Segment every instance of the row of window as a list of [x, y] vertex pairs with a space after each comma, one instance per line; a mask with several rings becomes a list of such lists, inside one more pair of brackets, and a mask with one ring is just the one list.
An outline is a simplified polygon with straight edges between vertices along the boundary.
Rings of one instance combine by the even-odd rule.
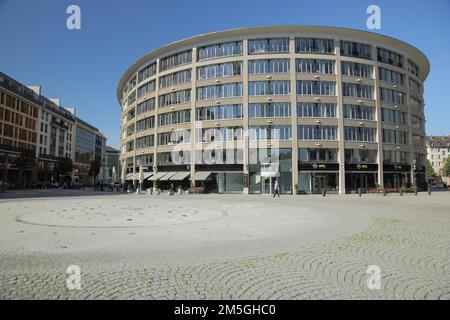
[[[231, 56], [242, 55], [243, 47], [242, 41], [236, 41], [206, 46], [198, 48], [197, 60], [200, 61], [209, 59], [226, 57]], [[289, 38], [271, 38], [267, 39], [252, 39], [248, 40], [248, 55], [270, 53], [286, 53], [290, 51], [289, 46]], [[295, 53], [311, 53], [334, 54], [335, 48], [333, 39], [313, 38], [295, 38]], [[340, 40], [340, 49], [341, 55], [346, 56], [368, 59], [372, 59], [372, 49], [371, 45], [356, 42]], [[192, 50], [188, 50], [160, 59], [160, 72], [182, 65], [187, 64], [192, 62]], [[377, 48], [377, 55], [378, 61], [403, 68], [404, 62], [403, 56], [387, 49]], [[156, 63], [152, 63], [138, 72], [138, 82], [140, 82], [156, 73]], [[408, 71], [419, 77], [420, 71], [418, 65], [408, 59]], [[134, 82], [130, 87], [135, 86]]]
[[183, 70], [178, 72], [166, 75], [167, 76], [160, 77], [159, 82], [159, 88], [165, 88], [173, 86], [184, 83], [188, 83], [191, 82], [192, 78], [192, 70], [190, 69], [186, 69], [188, 70]]
[[373, 97], [374, 87], [370, 85], [366, 85], [357, 83], [345, 83], [345, 81], [342, 85], [343, 96], [350, 97], [365, 99], [373, 99]]
[[[199, 80], [209, 79], [240, 75], [242, 74], [242, 61], [234, 62], [204, 66], [197, 69], [197, 76]], [[248, 68], [249, 74], [289, 73], [290, 67], [290, 63], [288, 59], [273, 59], [269, 60], [250, 60]], [[311, 59], [296, 59], [296, 72], [305, 73], [335, 74], [335, 60]], [[354, 62], [342, 61], [341, 63], [343, 75], [369, 78], [373, 78], [373, 66]], [[187, 69], [173, 74], [170, 74], [160, 78], [160, 88], [164, 88], [177, 85], [178, 84], [191, 82], [191, 69]], [[405, 75], [396, 71], [380, 67], [379, 72], [380, 80], [386, 81], [400, 85], [404, 85], [405, 79]], [[154, 91], [154, 83], [152, 82], [138, 89], [138, 97], [150, 92]], [[421, 85], [415, 81], [410, 79], [410, 87], [416, 94], [421, 94]]]
[[378, 55], [378, 61], [396, 66], [402, 68], [403, 68], [403, 56], [389, 50], [383, 49], [384, 48], [379, 48], [377, 49]]
[[182, 90], [174, 92], [172, 92], [162, 95], [159, 96], [159, 100], [158, 103], [159, 107], [167, 107], [167, 106], [179, 104], [191, 102], [191, 89], [185, 89], [187, 90]]
[[[153, 128], [154, 128], [155, 124], [155, 117], [153, 116], [143, 119], [136, 122], [136, 132], [139, 132]], [[129, 129], [131, 128], [133, 127], [129, 127]]]
[[137, 91], [137, 97], [139, 98], [147, 94], [155, 91], [156, 89], [156, 80], [153, 80], [139, 87]]
[[399, 85], [404, 85], [404, 83], [405, 75], [401, 73], [388, 69], [382, 68], [380, 66], [379, 71], [379, 76], [380, 80], [386, 81]]
[[336, 83], [331, 81], [315, 81], [305, 80], [297, 81], [297, 95], [315, 95], [332, 96], [336, 95], [335, 86], [336, 88]]
[[224, 77], [234, 76], [242, 74], [242, 62], [231, 62], [229, 63], [218, 64], [205, 66], [197, 68], [197, 74], [198, 80], [210, 79]]
[[396, 110], [382, 108], [382, 121], [387, 122], [398, 124], [404, 124], [406, 123], [407, 115], [405, 112], [403, 112]]
[[390, 89], [384, 88], [380, 88], [380, 91], [381, 101], [383, 101], [395, 104], [405, 104], [406, 100], [406, 94], [402, 92]]
[[382, 133], [383, 141], [384, 143], [399, 144], [408, 144], [408, 133], [403, 131], [394, 130], [388, 129], [383, 129]]
[[[249, 130], [248, 134], [251, 141], [279, 140], [289, 140], [292, 138], [291, 125], [263, 125], [261, 126], [249, 126]], [[243, 139], [243, 132], [242, 127], [222, 127], [220, 128], [206, 128], [196, 130], [196, 142], [234, 141]], [[327, 125], [299, 125], [297, 135], [299, 140], [320, 140], [337, 141], [337, 126]], [[361, 142], [376, 142], [376, 128], [358, 127], [350, 127], [346, 126], [344, 129], [344, 137], [345, 141]], [[167, 132], [158, 134], [158, 145], [162, 146], [171, 144], [190, 143], [190, 130], [178, 130], [180, 131]], [[384, 129], [382, 130], [383, 143], [398, 144], [408, 144], [408, 136], [407, 132]], [[153, 135], [142, 137], [136, 139], [136, 148], [139, 149], [154, 146]], [[418, 139], [418, 143], [421, 143], [421, 137], [417, 135]]]
[[136, 149], [141, 149], [154, 146], [154, 135], [146, 135], [148, 136], [141, 137], [137, 139], [136, 140]]
[[154, 62], [142, 69], [138, 72], [138, 82], [141, 82], [146, 79], [156, 74], [157, 69], [156, 68], [156, 62]]
[[[338, 163], [338, 158], [339, 150], [331, 148], [298, 148], [298, 161], [307, 163], [314, 162], [321, 162]], [[377, 163], [378, 150], [374, 149], [345, 149], [345, 163]], [[239, 160], [235, 163], [242, 163], [243, 157], [243, 149], [238, 149], [214, 150], [196, 150], [199, 163], [206, 157], [215, 159], [223, 157], [222, 162], [226, 163], [226, 157], [230, 157]], [[404, 164], [409, 163], [410, 154], [406, 152], [394, 150], [383, 150], [383, 162], [389, 164]], [[178, 153], [166, 152], [157, 154], [158, 165], [164, 165], [168, 164], [179, 163], [173, 159], [174, 155], [183, 159], [183, 163], [187, 164], [190, 163], [190, 151], [181, 151]], [[153, 165], [154, 154], [136, 155], [136, 164], [139, 165], [149, 166]], [[150, 144], [153, 139], [153, 136], [144, 137]], [[136, 149], [146, 148], [144, 147], [136, 146]]]
[[191, 118], [190, 115], [190, 111], [189, 109], [187, 110], [183, 110], [166, 113], [158, 115], [158, 120], [159, 126], [163, 126], [176, 124], [190, 122]]
[[279, 81], [259, 81], [249, 82], [249, 96], [275, 95], [290, 95], [290, 80], [281, 80]]
[[155, 109], [155, 98], [151, 98], [151, 99], [146, 100], [138, 104], [136, 108], [136, 115], [140, 115], [141, 114]]
[[199, 108], [196, 109], [196, 117], [197, 121], [215, 120], [236, 119], [243, 118], [243, 104], [235, 104], [233, 105], [229, 105], [211, 106]]
[[235, 97], [239, 97], [243, 95], [242, 88], [242, 83], [231, 83], [227, 84], [224, 84], [201, 87], [197, 88], [197, 100], [201, 101], [202, 100], [215, 99], [222, 98]]

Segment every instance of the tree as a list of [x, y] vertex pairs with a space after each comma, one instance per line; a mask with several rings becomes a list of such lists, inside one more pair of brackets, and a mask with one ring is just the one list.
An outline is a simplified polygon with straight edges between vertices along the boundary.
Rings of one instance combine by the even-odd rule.
[[73, 163], [71, 159], [67, 157], [63, 157], [65, 158], [60, 158], [55, 167], [55, 172], [58, 176], [61, 175], [66, 175], [73, 170]]
[[101, 165], [100, 161], [97, 159], [90, 163], [89, 176], [90, 176], [94, 177], [94, 181], [95, 181], [95, 177], [99, 174]]
[[427, 158], [426, 165], [426, 172], [428, 177], [435, 177], [436, 175], [436, 174], [429, 160]]
[[442, 175], [446, 177], [450, 177], [450, 157], [448, 157], [442, 169]]

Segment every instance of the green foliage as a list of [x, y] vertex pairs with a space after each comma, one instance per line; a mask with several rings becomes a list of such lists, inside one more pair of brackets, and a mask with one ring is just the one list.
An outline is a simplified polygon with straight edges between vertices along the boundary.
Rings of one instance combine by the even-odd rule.
[[93, 176], [94, 177], [98, 175], [100, 171], [101, 164], [99, 160], [95, 160], [90, 163], [89, 176]]
[[21, 155], [16, 159], [15, 159], [14, 163], [18, 169], [22, 170], [25, 169], [30, 169], [34, 167], [35, 165], [35, 159], [33, 156]]
[[427, 158], [426, 165], [426, 172], [428, 177], [435, 177], [436, 175], [436, 174], [429, 160]]
[[55, 168], [55, 172], [59, 175], [65, 175], [72, 171], [73, 169], [73, 163], [71, 159], [67, 157], [66, 157], [59, 159], [59, 160], [56, 164]]
[[446, 177], [450, 177], [450, 157], [448, 157], [443, 167], [442, 171], [442, 175]]

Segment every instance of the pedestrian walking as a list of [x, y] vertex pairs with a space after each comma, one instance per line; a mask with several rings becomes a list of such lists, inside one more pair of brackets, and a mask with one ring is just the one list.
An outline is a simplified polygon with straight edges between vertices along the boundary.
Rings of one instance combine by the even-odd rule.
[[279, 195], [277, 196], [280, 197], [280, 187], [278, 179], [278, 177], [275, 181], [274, 189], [273, 193], [273, 197], [275, 197], [275, 195]]

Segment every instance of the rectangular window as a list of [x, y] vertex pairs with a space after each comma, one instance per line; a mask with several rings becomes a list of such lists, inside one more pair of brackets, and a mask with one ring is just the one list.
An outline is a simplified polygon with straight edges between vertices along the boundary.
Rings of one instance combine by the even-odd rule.
[[275, 38], [273, 39], [257, 39], [248, 41], [248, 54], [254, 54], [275, 53], [280, 53], [289, 52], [289, 38]]
[[387, 102], [397, 104], [405, 104], [406, 94], [402, 92], [385, 88], [380, 88], [380, 92], [381, 100]]
[[379, 74], [380, 80], [381, 80], [393, 83], [399, 85], [404, 85], [405, 83], [405, 75], [401, 73], [391, 70], [379, 67]]
[[249, 106], [249, 118], [276, 118], [291, 117], [291, 107], [290, 103], [250, 103]]
[[403, 68], [403, 56], [401, 55], [386, 49], [380, 48], [377, 49], [378, 55], [378, 61], [396, 66], [402, 68]]
[[242, 96], [242, 83], [228, 83], [230, 84], [225, 84], [206, 86], [197, 88], [197, 101], [221, 98], [238, 97]]
[[191, 68], [187, 70], [185, 70], [174, 73], [161, 77], [160, 76], [159, 83], [159, 88], [164, 88], [173, 86], [184, 83], [188, 83], [191, 82], [192, 72]]
[[[136, 121], [136, 132], [138, 132], [150, 129], [155, 127], [155, 116], [153, 116], [146, 118], [138, 121], [137, 123]], [[131, 125], [130, 128], [132, 128]], [[133, 133], [132, 131], [131, 133]]]
[[398, 124], [405, 124], [407, 115], [405, 112], [401, 112], [397, 110], [382, 108], [382, 121], [385, 122], [393, 123]]
[[336, 83], [332, 81], [318, 81], [302, 80], [298, 80], [297, 83], [297, 95], [313, 95], [334, 96], [335, 92]]
[[197, 74], [198, 80], [211, 79], [225, 77], [240, 75], [242, 74], [242, 62], [241, 61], [237, 62], [233, 62], [221, 64], [209, 65], [197, 68]]
[[356, 127], [346, 126], [345, 125], [344, 130], [345, 141], [366, 142], [375, 142], [376, 140], [376, 128], [360, 127]]
[[346, 61], [342, 61], [341, 64], [341, 71], [343, 75], [374, 79], [373, 78], [373, 66], [365, 64], [350, 62]]
[[288, 59], [274, 59], [270, 60], [250, 60], [248, 66], [248, 74], [258, 74], [279, 73], [288, 73], [290, 68], [290, 64]]
[[178, 104], [187, 103], [191, 101], [191, 89], [185, 89], [187, 90], [182, 90], [174, 92], [159, 96], [159, 107], [164, 107]]
[[237, 42], [230, 42], [221, 44], [217, 44], [198, 48], [198, 61], [209, 59], [224, 57], [229, 56], [242, 55], [242, 41]]
[[410, 78], [409, 79], [409, 85], [411, 92], [417, 96], [422, 97], [422, 86], [416, 81]]
[[407, 132], [394, 130], [388, 129], [383, 129], [382, 133], [383, 137], [383, 141], [384, 143], [397, 144], [408, 144], [408, 141]]
[[373, 95], [374, 87], [370, 85], [365, 85], [357, 83], [345, 83], [344, 81], [343, 86], [343, 96], [350, 97], [365, 99], [373, 99]]
[[345, 149], [345, 162], [348, 163], [376, 163], [377, 161], [377, 154], [378, 154], [377, 150], [373, 149]]
[[136, 139], [136, 149], [141, 149], [154, 146], [154, 135], [149, 135], [147, 136], [141, 137]]
[[295, 38], [295, 46], [296, 44], [295, 53], [315, 53], [330, 54], [334, 54], [334, 39], [306, 38]]
[[303, 73], [307, 73], [330, 74], [334, 74], [335, 72], [335, 61], [333, 60], [328, 60], [308, 59], [296, 59], [296, 72]]
[[153, 80], [145, 84], [138, 88], [137, 94], [138, 98], [139, 98], [149, 93], [151, 93], [155, 91], [156, 89], [156, 80]]
[[286, 95], [290, 94], [290, 80], [277, 80], [275, 81], [261, 81], [249, 82], [249, 96], [273, 95]]
[[226, 141], [241, 141], [243, 138], [243, 127], [221, 127], [219, 128], [209, 128], [197, 129], [196, 134], [196, 142], [203, 142]]
[[416, 76], [416, 77], [420, 78], [420, 70], [417, 64], [412, 61], [408, 59], [408, 71]]
[[298, 149], [299, 153], [299, 162], [338, 162], [338, 149], [318, 148], [300, 148]]
[[271, 126], [249, 126], [249, 140], [254, 141], [265, 141], [272, 140], [270, 141], [286, 140], [290, 140], [292, 136], [291, 135], [291, 125], [273, 125]]
[[196, 109], [196, 113], [197, 121], [216, 120], [234, 119], [238, 119], [243, 118], [243, 104], [236, 104], [234, 105], [221, 105], [204, 107]]
[[159, 126], [163, 126], [176, 124], [190, 122], [190, 111], [189, 109], [187, 110], [183, 110], [171, 112], [160, 114], [158, 116], [158, 120]]
[[340, 51], [341, 55], [346, 56], [361, 58], [368, 59], [372, 59], [372, 49], [370, 45], [354, 42], [341, 40], [340, 43]]
[[333, 141], [337, 140], [337, 126], [323, 125], [298, 125], [298, 140], [328, 140]]
[[344, 118], [348, 119], [369, 120], [375, 120], [375, 108], [371, 106], [358, 105], [344, 104]]
[[164, 58], [160, 60], [160, 72], [174, 68], [178, 66], [184, 65], [192, 62], [192, 50], [187, 50], [168, 57]]
[[165, 145], [182, 144], [190, 143], [190, 130], [176, 130], [176, 131], [161, 133], [158, 134], [158, 145], [161, 146]]
[[155, 109], [155, 98], [150, 98], [152, 99], [145, 100], [145, 101], [138, 104], [136, 108], [136, 115], [140, 115], [141, 114]]
[[156, 74], [156, 62], [152, 63], [138, 72], [138, 82], [141, 82], [146, 79]]
[[320, 118], [336, 118], [336, 104], [332, 103], [297, 103], [297, 114], [299, 118], [313, 118], [311, 117]]

